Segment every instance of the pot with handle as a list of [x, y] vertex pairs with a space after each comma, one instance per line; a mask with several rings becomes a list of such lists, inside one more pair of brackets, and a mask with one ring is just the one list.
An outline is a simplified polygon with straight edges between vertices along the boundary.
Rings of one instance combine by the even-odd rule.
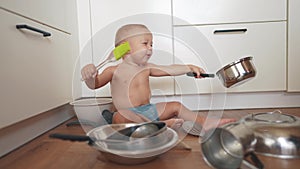
[[[256, 70], [254, 65], [252, 61], [253, 57], [247, 57], [240, 59], [225, 66], [217, 71], [216, 74], [222, 83], [226, 88], [229, 88], [237, 86], [242, 84], [255, 77], [256, 75]], [[200, 74], [200, 76], [205, 77], [209, 77], [213, 78], [215, 74]], [[195, 72], [190, 72], [186, 74], [189, 76], [196, 76]]]
[[[110, 161], [121, 164], [129, 164], [131, 165], [145, 163], [155, 159], [170, 149], [177, 144], [178, 139], [178, 135], [174, 130], [167, 127], [161, 122], [151, 122], [151, 124], [158, 124], [159, 131], [153, 133], [144, 137], [134, 139], [130, 139], [130, 137], [133, 132], [131, 130], [129, 136], [127, 130], [128, 128], [133, 129], [137, 129], [141, 124], [130, 123], [118, 124], [114, 124], [104, 125], [93, 129], [88, 132], [85, 136], [75, 135], [61, 134], [55, 133], [50, 135], [51, 138], [73, 141], [87, 141], [89, 145], [96, 149], [100, 151], [104, 158]], [[119, 137], [120, 133], [124, 137]], [[118, 132], [121, 131], [122, 133]]]
[[219, 128], [209, 130], [202, 139], [201, 146], [203, 157], [206, 163], [212, 167], [218, 169], [236, 169], [241, 167], [245, 161], [244, 158], [250, 155], [253, 162], [258, 167], [256, 168], [262, 169], [264, 166], [254, 153], [254, 146], [256, 142], [256, 139], [254, 135], [252, 130], [248, 128], [242, 123], [235, 122], [237, 123], [231, 123]]

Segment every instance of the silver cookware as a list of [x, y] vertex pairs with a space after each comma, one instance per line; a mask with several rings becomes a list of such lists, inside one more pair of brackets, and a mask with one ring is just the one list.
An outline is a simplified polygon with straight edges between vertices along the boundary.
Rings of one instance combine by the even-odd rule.
[[[247, 57], [240, 59], [229, 64], [218, 70], [216, 73], [219, 79], [226, 88], [229, 88], [237, 86], [242, 84], [250, 80], [256, 76], [256, 70], [254, 65], [252, 61], [253, 57]], [[214, 77], [214, 74], [200, 74], [200, 76], [205, 77]], [[188, 76], [196, 76], [196, 74], [192, 72], [187, 73]]]
[[256, 70], [252, 61], [253, 58], [251, 57], [245, 57], [229, 64], [217, 71], [217, 75], [225, 87], [229, 88], [232, 87], [243, 84], [244, 83], [250, 80], [255, 77], [256, 73]]
[[240, 168], [243, 163], [246, 156], [251, 155], [251, 158], [258, 168], [263, 168], [263, 165], [253, 152], [255, 143], [256, 143], [256, 139], [251, 129], [247, 128], [244, 124], [240, 123], [231, 123], [222, 127], [210, 130], [204, 135], [202, 139], [201, 146], [203, 157], [206, 163], [212, 167], [218, 169], [235, 169]]
[[[100, 151], [104, 158], [108, 160], [116, 163], [125, 164], [138, 164], [148, 162], [156, 158], [170, 149], [175, 146], [178, 140], [178, 135], [173, 129], [167, 128], [158, 133], [154, 135], [133, 139], [131, 139], [130, 135], [126, 135], [126, 133], [120, 133], [123, 129], [130, 128], [134, 128], [135, 126], [139, 126], [142, 124], [129, 123], [124, 124], [115, 124], [105, 125], [95, 128], [91, 130], [84, 136], [78, 136], [78, 139], [74, 136], [70, 138], [66, 135], [62, 138], [59, 134], [55, 133], [50, 135], [50, 137], [55, 138], [66, 140], [75, 141], [88, 141], [89, 145]], [[164, 125], [159, 127], [165, 127]]]
[[287, 159], [300, 158], [300, 122], [299, 118], [291, 115], [281, 113], [280, 111], [273, 111], [275, 112], [260, 113], [256, 114], [252, 114], [245, 117], [242, 120], [248, 127], [252, 129], [257, 140], [257, 142], [255, 145], [255, 152], [256, 152], [262, 155], [275, 157], [278, 158]]

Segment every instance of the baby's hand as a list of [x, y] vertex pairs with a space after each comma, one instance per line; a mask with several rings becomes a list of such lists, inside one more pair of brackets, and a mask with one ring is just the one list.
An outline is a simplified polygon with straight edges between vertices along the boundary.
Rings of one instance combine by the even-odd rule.
[[192, 73], [193, 72], [197, 74], [195, 77], [198, 78], [204, 78], [199, 75], [202, 73], [204, 74], [205, 72], [203, 69], [197, 66], [193, 65], [188, 65]]
[[86, 81], [87, 80], [94, 79], [98, 73], [98, 71], [95, 66], [94, 64], [89, 64], [85, 66], [84, 66], [81, 71], [82, 79], [82, 80]]

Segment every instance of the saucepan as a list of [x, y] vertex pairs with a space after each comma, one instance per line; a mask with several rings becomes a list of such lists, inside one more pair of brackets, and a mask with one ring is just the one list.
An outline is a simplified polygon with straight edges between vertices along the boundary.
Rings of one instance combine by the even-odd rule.
[[[155, 159], [170, 149], [175, 146], [178, 140], [178, 136], [176, 132], [172, 129], [160, 124], [164, 122], [151, 122], [151, 124], [155, 123], [159, 123], [157, 127], [162, 132], [156, 132], [155, 135], [151, 134], [147, 137], [143, 137], [134, 139], [130, 139], [132, 132], [129, 135], [127, 131], [123, 133], [124, 129], [130, 128], [135, 130], [136, 132], [137, 126], [141, 126], [141, 124], [130, 123], [118, 124], [111, 124], [105, 125], [95, 128], [91, 130], [84, 136], [75, 136], [63, 134], [51, 134], [50, 137], [55, 138], [66, 140], [75, 141], [88, 141], [89, 145], [100, 151], [105, 159], [116, 163], [123, 164], [131, 164], [129, 165], [145, 163]], [[124, 135], [121, 138], [120, 135]]]
[[248, 128], [242, 123], [231, 123], [215, 129], [212, 129], [205, 133], [202, 139], [201, 146], [203, 157], [206, 163], [212, 167], [218, 169], [235, 169], [239, 168], [244, 165], [252, 165], [243, 159], [248, 156], [250, 156], [252, 160], [256, 167], [252, 166], [252, 168], [257, 168], [262, 169], [264, 166], [260, 160], [259, 160], [254, 152], [254, 146], [256, 142], [256, 139], [254, 135], [252, 130]]
[[[254, 65], [252, 61], [253, 57], [249, 56], [250, 57], [245, 57], [229, 64], [225, 66], [216, 72], [216, 74], [222, 83], [226, 88], [229, 88], [237, 86], [242, 84], [250, 80], [256, 76], [256, 70]], [[200, 76], [205, 77], [214, 77], [214, 74], [200, 74]], [[189, 76], [193, 76], [197, 75], [193, 72], [190, 72], [186, 74]]]

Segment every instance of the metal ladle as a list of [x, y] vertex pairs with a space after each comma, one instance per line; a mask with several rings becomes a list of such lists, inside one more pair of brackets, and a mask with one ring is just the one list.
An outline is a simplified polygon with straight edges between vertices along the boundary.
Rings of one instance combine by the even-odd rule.
[[142, 123], [138, 125], [125, 128], [118, 131], [117, 131], [110, 136], [109, 135], [108, 139], [121, 140], [127, 140], [125, 139], [133, 140], [139, 138], [146, 138], [154, 136], [166, 130], [167, 128], [166, 124], [163, 122], [145, 122], [147, 123]]
[[156, 134], [158, 134], [158, 130], [160, 132], [163, 130], [160, 130], [158, 126], [156, 124], [148, 123], [150, 124], [146, 124], [139, 127], [132, 133], [130, 137], [133, 138], [140, 138], [152, 136]]

